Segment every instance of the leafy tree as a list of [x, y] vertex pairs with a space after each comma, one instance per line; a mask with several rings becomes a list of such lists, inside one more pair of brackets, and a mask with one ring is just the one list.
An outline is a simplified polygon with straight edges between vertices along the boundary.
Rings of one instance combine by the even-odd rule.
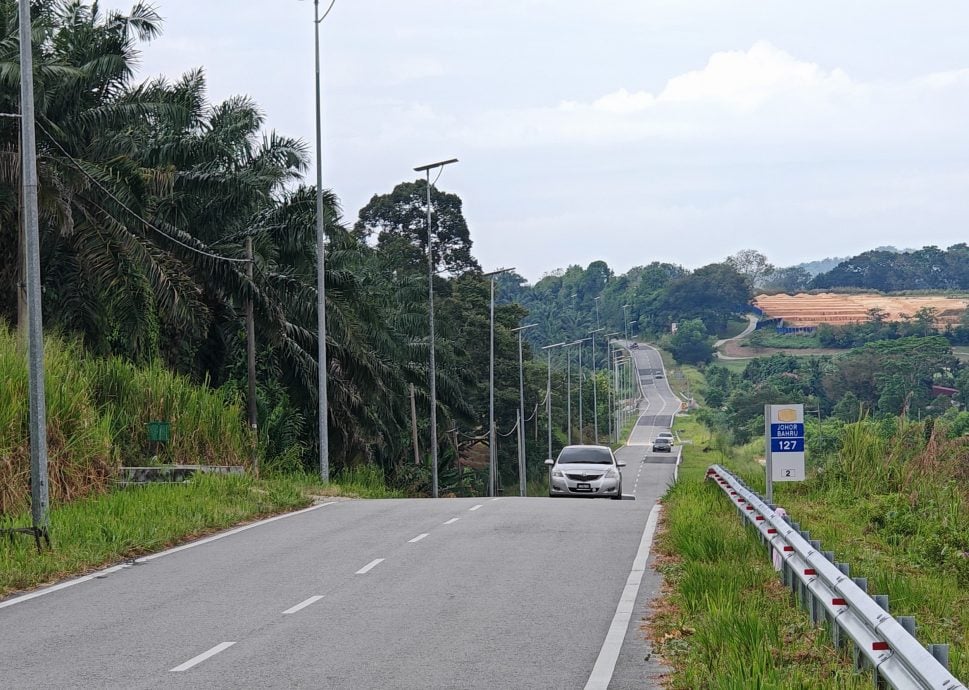
[[[414, 182], [399, 183], [390, 194], [372, 196], [370, 201], [360, 212], [354, 231], [365, 239], [376, 233], [378, 246], [396, 253], [415, 270], [426, 262], [427, 240], [427, 181], [419, 179]], [[472, 244], [468, 227], [463, 215], [461, 199], [457, 195], [444, 192], [432, 186], [431, 197], [435, 264], [438, 271], [446, 270], [451, 273], [458, 274], [481, 269], [471, 253]]]
[[726, 259], [725, 263], [731, 266], [747, 279], [751, 288], [761, 287], [763, 281], [776, 272], [774, 266], [769, 263], [766, 256], [760, 252], [750, 249], [740, 251]]
[[773, 291], [780, 291], [793, 294], [804, 290], [811, 280], [811, 274], [801, 266], [793, 266], [774, 270], [763, 279], [762, 287], [766, 290]]
[[704, 266], [685, 276], [673, 280], [659, 295], [654, 304], [661, 317], [669, 321], [696, 318], [701, 319], [709, 333], [723, 330], [731, 317], [745, 312], [752, 297], [752, 291], [747, 278], [729, 264], [721, 263]]
[[678, 324], [677, 331], [670, 338], [669, 342], [671, 353], [678, 363], [692, 364], [705, 363], [711, 360], [713, 355], [713, 338], [709, 337], [701, 319], [691, 319]]

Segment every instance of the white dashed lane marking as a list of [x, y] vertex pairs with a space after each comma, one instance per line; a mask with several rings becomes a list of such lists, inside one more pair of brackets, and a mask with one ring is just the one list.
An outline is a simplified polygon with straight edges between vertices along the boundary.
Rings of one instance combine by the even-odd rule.
[[372, 561], [362, 568], [355, 573], [359, 575], [366, 574], [386, 559], [379, 558]]
[[170, 669], [170, 672], [184, 672], [234, 645], [237, 642], [231, 641], [221, 643], [207, 651], [187, 661], [180, 665]]
[[315, 603], [323, 598], [322, 594], [311, 597], [300, 603], [282, 612], [285, 615], [293, 614]]
[[415, 543], [420, 541], [430, 535], [428, 534], [430, 533], [423, 533], [408, 541], [408, 543]]
[[444, 522], [443, 524], [446, 525], [452, 524], [458, 521], [461, 518], [456, 517], [451, 519]]

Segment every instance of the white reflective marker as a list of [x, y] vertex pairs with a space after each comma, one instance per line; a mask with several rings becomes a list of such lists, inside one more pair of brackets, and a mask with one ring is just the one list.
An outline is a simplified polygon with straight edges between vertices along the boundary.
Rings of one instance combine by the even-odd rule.
[[292, 614], [297, 612], [315, 603], [323, 598], [322, 594], [311, 597], [300, 603], [282, 612], [284, 616], [285, 615]]
[[170, 672], [183, 672], [210, 658], [234, 645], [237, 642], [231, 641], [229, 642], [224, 642], [174, 668], [170, 669]]
[[374, 560], [356, 572], [355, 574], [365, 574], [374, 568], [386, 559], [380, 558]]

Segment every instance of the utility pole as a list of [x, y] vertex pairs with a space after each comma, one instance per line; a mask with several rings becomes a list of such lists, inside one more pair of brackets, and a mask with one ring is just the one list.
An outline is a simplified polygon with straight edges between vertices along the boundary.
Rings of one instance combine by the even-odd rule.
[[49, 490], [45, 384], [40, 247], [38, 222], [38, 185], [35, 128], [30, 1], [21, 0], [19, 4], [19, 28], [21, 79], [21, 135], [23, 207], [22, 212], [26, 241], [25, 253], [28, 333], [29, 415], [31, 471], [31, 502], [32, 530], [39, 549], [41, 537], [49, 544]]
[[[257, 425], [256, 382], [256, 356], [254, 314], [254, 306], [251, 294], [246, 300], [245, 310], [246, 318], [247, 344], [247, 375], [248, 379], [247, 400], [248, 421], [252, 435], [252, 460], [254, 476], [258, 478], [259, 474]], [[254, 258], [252, 237], [249, 235], [246, 239], [247, 271], [250, 292], [253, 288], [253, 278]]]
[[482, 275], [490, 278], [490, 334], [489, 347], [490, 351], [489, 362], [489, 496], [495, 496], [497, 492], [497, 437], [495, 419], [495, 327], [495, 299], [496, 279], [497, 275], [515, 270], [514, 268], [503, 268]]
[[519, 474], [520, 496], [524, 497], [526, 493], [526, 470], [525, 433], [524, 426], [525, 422], [524, 399], [523, 368], [523, 348], [522, 343], [523, 331], [537, 326], [539, 324], [527, 324], [511, 330], [518, 333], [519, 366], [520, 382], [520, 403], [519, 426], [518, 432], [519, 440]]
[[584, 443], [583, 397], [582, 359], [582, 353], [583, 343], [592, 339], [590, 338], [585, 338], [576, 341], [579, 347], [578, 366], [579, 390], [579, 437], [580, 443]]
[[411, 416], [412, 441], [415, 466], [420, 466], [419, 438], [418, 433], [416, 409], [415, 388], [413, 382], [409, 386], [409, 392]]
[[[597, 397], [597, 362], [595, 352], [595, 334], [606, 329], [600, 327], [590, 332], [590, 338], [592, 341], [593, 397], [594, 421], [594, 431], [595, 443], [599, 444], [598, 410]], [[597, 322], [598, 320], [598, 302], [596, 302], [597, 308]], [[600, 299], [597, 296], [596, 300]]]

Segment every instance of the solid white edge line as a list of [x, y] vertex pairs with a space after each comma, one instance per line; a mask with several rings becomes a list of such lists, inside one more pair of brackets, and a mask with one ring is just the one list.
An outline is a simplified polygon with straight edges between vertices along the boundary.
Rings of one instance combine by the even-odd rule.
[[355, 574], [361, 575], [369, 572], [378, 565], [386, 559], [379, 558], [375, 559], [359, 570]]
[[483, 507], [483, 506], [481, 503], [470, 508], [469, 511], [475, 511]]
[[429, 533], [423, 533], [410, 540], [409, 539], [408, 543], [416, 543], [429, 536]]
[[315, 595], [292, 607], [282, 612], [282, 615], [288, 615], [293, 614], [311, 605], [324, 598], [322, 595]]
[[588, 681], [585, 686], [585, 690], [606, 690], [612, 678], [629, 623], [634, 610], [656, 528], [661, 507], [659, 503], [652, 508], [646, 523], [639, 548], [632, 565], [631, 571], [621, 595], [615, 614]]
[[442, 524], [446, 525], [452, 524], [456, 522], [461, 518], [456, 517], [448, 520]]
[[236, 642], [233, 641], [229, 642], [222, 642], [209, 650], [189, 660], [182, 664], [171, 669], [169, 672], [183, 672], [234, 645]]
[[154, 554], [141, 557], [132, 561], [105, 568], [94, 572], [87, 575], [8, 599], [0, 602], [0, 609], [24, 602], [79, 584], [123, 570], [132, 566], [149, 562], [155, 559], [209, 543], [268, 523], [302, 514], [338, 503], [331, 501], [289, 513], [286, 513], [245, 525]]

